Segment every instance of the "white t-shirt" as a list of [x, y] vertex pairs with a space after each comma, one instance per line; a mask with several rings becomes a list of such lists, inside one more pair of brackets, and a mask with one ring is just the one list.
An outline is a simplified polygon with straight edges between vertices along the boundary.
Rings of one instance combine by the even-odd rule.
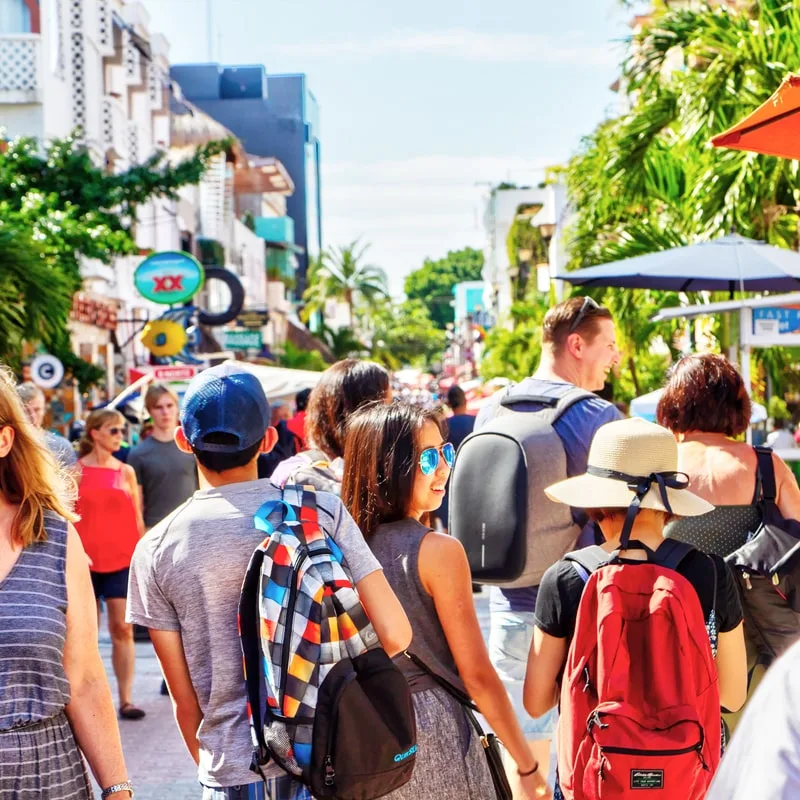
[[[248, 718], [241, 648], [237, 627], [238, 605], [242, 581], [255, 548], [264, 540], [264, 533], [254, 528], [254, 515], [264, 502], [281, 499], [281, 492], [266, 479], [199, 491], [146, 534], [136, 547], [130, 570], [127, 620], [152, 629], [180, 631], [188, 668], [204, 719], [198, 734], [200, 748], [199, 781], [215, 789], [259, 782], [259, 776], [249, 769], [253, 750]], [[381, 567], [339, 497], [319, 491], [316, 496], [320, 528], [339, 545], [355, 584]], [[275, 765], [264, 771], [267, 777], [286, 774]], [[277, 512], [269, 520], [277, 523], [281, 517]]]
[[775, 449], [792, 449], [797, 447], [797, 443], [794, 438], [791, 432], [785, 429], [773, 430], [767, 437], [767, 445]]
[[797, 800], [800, 796], [800, 641], [791, 647], [769, 670], [750, 701], [738, 725], [708, 794], [705, 800]]

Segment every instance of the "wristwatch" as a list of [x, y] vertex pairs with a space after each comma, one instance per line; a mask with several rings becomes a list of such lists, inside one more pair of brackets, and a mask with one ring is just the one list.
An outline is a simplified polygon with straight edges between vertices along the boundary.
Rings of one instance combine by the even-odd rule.
[[120, 783], [110, 786], [102, 790], [101, 795], [101, 800], [104, 800], [111, 795], [117, 792], [124, 791], [128, 791], [132, 799], [134, 796], [133, 784], [129, 781], [125, 781]]

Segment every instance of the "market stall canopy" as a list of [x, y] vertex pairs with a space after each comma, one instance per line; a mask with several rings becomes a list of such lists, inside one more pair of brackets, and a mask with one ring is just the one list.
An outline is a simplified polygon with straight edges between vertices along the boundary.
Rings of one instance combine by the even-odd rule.
[[800, 75], [791, 75], [784, 79], [777, 91], [770, 98], [747, 117], [725, 132], [712, 138], [713, 146], [749, 151], [791, 159], [800, 159]]
[[[664, 390], [660, 389], [634, 399], [630, 402], [630, 417], [639, 417], [651, 422], [656, 422], [656, 408]], [[752, 402], [750, 424], [757, 425], [766, 422], [767, 418], [766, 408], [760, 404]]]
[[621, 260], [561, 274], [559, 278], [579, 286], [605, 286], [655, 289], [671, 291], [790, 291], [800, 288], [800, 253], [733, 234], [713, 240]]
[[260, 382], [268, 398], [271, 402], [281, 399], [291, 400], [300, 390], [314, 388], [320, 379], [322, 372], [265, 366], [229, 359], [228, 363], [247, 370], [256, 376]]

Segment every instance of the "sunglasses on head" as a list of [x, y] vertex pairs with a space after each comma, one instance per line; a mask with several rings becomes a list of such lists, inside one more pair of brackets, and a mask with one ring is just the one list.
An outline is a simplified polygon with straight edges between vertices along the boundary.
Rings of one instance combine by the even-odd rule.
[[568, 332], [571, 334], [577, 329], [586, 316], [590, 309], [594, 311], [599, 310], [601, 307], [591, 296], [586, 296], [579, 312], [571, 324]]
[[448, 467], [452, 468], [455, 460], [455, 447], [449, 442], [437, 447], [426, 448], [420, 455], [419, 464], [422, 474], [427, 476], [433, 474], [437, 468], [439, 463], [440, 453]]

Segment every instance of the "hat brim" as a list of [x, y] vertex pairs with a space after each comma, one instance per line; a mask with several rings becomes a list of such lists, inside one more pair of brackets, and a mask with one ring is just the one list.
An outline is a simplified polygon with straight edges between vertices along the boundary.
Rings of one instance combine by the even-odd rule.
[[[545, 494], [552, 500], [578, 508], [627, 508], [635, 497], [635, 493], [622, 481], [585, 474], [556, 483], [545, 489]], [[684, 517], [701, 516], [714, 510], [715, 506], [687, 490], [679, 490], [667, 488], [667, 494], [673, 515]], [[667, 511], [663, 504], [658, 488], [654, 485], [643, 498], [640, 507], [656, 510]]]

